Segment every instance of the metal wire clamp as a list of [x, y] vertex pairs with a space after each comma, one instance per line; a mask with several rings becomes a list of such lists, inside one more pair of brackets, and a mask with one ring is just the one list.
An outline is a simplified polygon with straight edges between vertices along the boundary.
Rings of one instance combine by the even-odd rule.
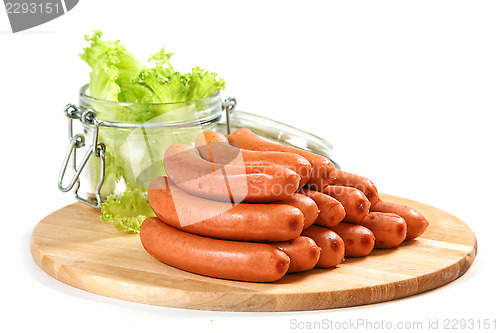
[[228, 136], [231, 132], [231, 128], [230, 119], [231, 113], [236, 107], [237, 101], [236, 103], [236, 98], [232, 97], [227, 97], [222, 104], [222, 107], [225, 112], [226, 118], [226, 126], [227, 134]]
[[[68, 129], [70, 139], [70, 143], [61, 168], [58, 179], [58, 188], [63, 192], [67, 192], [74, 188], [74, 195], [77, 200], [98, 209], [102, 202], [100, 191], [104, 181], [105, 173], [105, 146], [103, 142], [98, 141], [99, 123], [95, 117], [95, 113], [91, 110], [79, 110], [75, 105], [69, 104], [64, 109], [64, 113], [69, 120]], [[78, 191], [80, 187], [80, 175], [90, 158], [92, 154], [100, 159], [100, 173], [99, 180], [96, 186], [95, 191], [96, 202], [84, 198], [79, 195]], [[84, 155], [84, 156], [77, 168], [76, 154], [76, 150], [85, 146], [85, 136], [80, 133], [73, 135], [73, 120], [80, 119], [83, 124], [94, 126], [93, 141]], [[72, 160], [73, 175], [68, 185], [64, 186], [63, 183], [70, 159]]]

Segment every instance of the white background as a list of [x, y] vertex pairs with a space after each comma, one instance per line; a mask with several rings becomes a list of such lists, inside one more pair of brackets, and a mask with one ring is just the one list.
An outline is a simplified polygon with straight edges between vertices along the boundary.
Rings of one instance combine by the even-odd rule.
[[[496, 1], [329, 1], [291, 2], [252, 1], [246, 3], [225, 1], [138, 1], [134, 2], [82, 0], [73, 10], [56, 20], [22, 33], [12, 34], [5, 12], [0, 13], [0, 88], [2, 202], [1, 273], [3, 327], [14, 325], [20, 330], [65, 331], [162, 332], [186, 330], [215, 331], [288, 331], [291, 318], [302, 322], [324, 320], [421, 321], [425, 328], [429, 320], [450, 318], [495, 319], [500, 328], [500, 318], [488, 301], [498, 302], [498, 255], [500, 180], [499, 174], [500, 48], [500, 3]], [[29, 236], [36, 223], [51, 212], [73, 202], [73, 196], [57, 191], [56, 179], [67, 144], [66, 120], [62, 112], [65, 103], [76, 102], [78, 89], [88, 81], [89, 69], [77, 56], [85, 44], [82, 36], [96, 28], [103, 29], [105, 38], [117, 39], [143, 58], [163, 47], [175, 53], [173, 63], [183, 71], [197, 65], [219, 73], [227, 82], [226, 95], [237, 96], [239, 109], [274, 118], [319, 135], [334, 144], [334, 157], [344, 169], [371, 178], [381, 191], [423, 202], [447, 211], [466, 222], [475, 231], [479, 246], [478, 257], [469, 271], [455, 282], [433, 291], [405, 299], [374, 305], [328, 311], [271, 314], [221, 313], [172, 309], [130, 303], [87, 293], [65, 285], [49, 277], [33, 263], [29, 250]]]

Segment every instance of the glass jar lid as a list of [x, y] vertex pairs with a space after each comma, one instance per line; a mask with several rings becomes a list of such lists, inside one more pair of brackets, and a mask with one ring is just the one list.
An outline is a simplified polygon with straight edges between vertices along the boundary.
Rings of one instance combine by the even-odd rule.
[[[230, 125], [231, 131], [241, 128], [247, 128], [256, 134], [274, 142], [285, 144], [294, 147], [319, 154], [326, 157], [331, 160], [336, 168], [340, 169], [339, 164], [332, 159], [333, 147], [329, 142], [313, 134], [297, 128], [272, 119], [241, 111], [234, 110], [230, 112]], [[227, 122], [224, 120], [218, 124], [217, 131], [228, 136], [227, 129]]]

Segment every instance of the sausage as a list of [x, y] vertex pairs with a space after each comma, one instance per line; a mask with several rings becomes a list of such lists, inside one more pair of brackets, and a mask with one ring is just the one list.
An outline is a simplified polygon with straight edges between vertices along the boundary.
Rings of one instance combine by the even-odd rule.
[[373, 232], [364, 226], [342, 222], [331, 229], [338, 234], [343, 240], [345, 245], [345, 257], [361, 257], [366, 256], [373, 250], [375, 243], [375, 238]]
[[319, 213], [317, 218], [314, 224], [330, 228], [336, 225], [342, 221], [346, 215], [345, 210], [341, 203], [339, 201], [328, 195], [323, 193], [308, 189], [299, 189], [299, 193], [303, 194], [309, 197], [314, 200], [319, 209]]
[[191, 234], [174, 228], [166, 224], [159, 219], [152, 217], [144, 220], [140, 230], [140, 239], [145, 250], [156, 259], [171, 266], [190, 272], [218, 278], [255, 282], [270, 282], [278, 280], [284, 276], [290, 266], [290, 259], [284, 252], [269, 244], [241, 242], [214, 239]]
[[152, 181], [148, 190], [148, 199], [151, 207], [156, 216], [169, 225], [187, 232], [209, 237], [233, 240], [264, 242], [285, 241], [293, 239], [299, 236], [303, 228], [304, 222], [304, 216], [298, 208], [289, 205], [279, 204], [235, 204], [209, 200], [191, 195], [175, 186], [168, 178], [161, 176]]
[[286, 199], [276, 202], [278, 204], [284, 204], [293, 206], [301, 210], [304, 216], [304, 230], [310, 226], [315, 222], [318, 217], [319, 213], [319, 209], [317, 205], [314, 200], [307, 196], [299, 193], [295, 193]]
[[373, 206], [369, 209], [374, 212], [394, 213], [402, 217], [406, 221], [407, 227], [407, 234], [405, 239], [408, 240], [414, 239], [422, 235], [428, 227], [429, 223], [426, 219], [420, 212], [413, 208], [403, 205], [395, 203], [382, 201]]
[[375, 236], [375, 248], [392, 248], [401, 244], [406, 238], [407, 227], [404, 219], [398, 215], [392, 213], [370, 212], [359, 224], [371, 230]]
[[309, 188], [320, 191], [334, 180], [335, 174], [335, 168], [332, 162], [326, 157], [300, 149], [269, 141], [262, 138], [245, 128], [241, 128], [229, 134], [227, 138], [230, 143], [234, 146], [244, 149], [260, 151], [275, 151], [295, 153], [304, 157], [312, 164], [312, 174], [307, 184]]
[[345, 248], [344, 243], [341, 237], [330, 229], [319, 226], [313, 225], [302, 232], [302, 236], [311, 237], [321, 249], [319, 260], [315, 267], [322, 268], [329, 268], [334, 267], [343, 262], [345, 254]]
[[341, 203], [345, 210], [346, 215], [343, 221], [353, 223], [360, 223], [363, 218], [368, 214], [370, 206], [370, 202], [363, 193], [359, 190], [355, 188], [343, 186], [332, 185], [327, 187], [322, 192], [331, 196], [337, 200]]
[[363, 192], [367, 198], [370, 202], [372, 206], [379, 202], [380, 200], [377, 189], [373, 182], [366, 178], [358, 175], [337, 169], [336, 168], [335, 174], [335, 178], [331, 184], [332, 185], [338, 185], [352, 187], [356, 188]]
[[305, 271], [309, 270], [315, 267], [319, 260], [321, 250], [311, 238], [303, 236], [299, 236], [299, 237], [290, 241], [271, 243], [271, 245], [275, 246], [287, 254], [291, 261], [287, 273], [291, 273]]
[[201, 155], [204, 159], [214, 163], [225, 164], [229, 164], [236, 160], [247, 166], [277, 166], [284, 167], [296, 172], [300, 177], [299, 187], [304, 186], [310, 179], [312, 171], [312, 167], [308, 160], [297, 154], [283, 152], [271, 151], [261, 152], [238, 148], [230, 145], [227, 139], [223, 134], [213, 131], [206, 130], [199, 134], [195, 141], [195, 145]]
[[225, 165], [212, 163], [203, 159], [195, 148], [185, 144], [173, 144], [167, 148], [164, 157], [164, 165], [167, 176], [178, 186], [191, 194], [215, 200], [238, 202], [266, 202], [282, 200], [288, 197], [298, 189], [300, 178], [297, 173], [285, 168], [273, 166], [261, 166]]

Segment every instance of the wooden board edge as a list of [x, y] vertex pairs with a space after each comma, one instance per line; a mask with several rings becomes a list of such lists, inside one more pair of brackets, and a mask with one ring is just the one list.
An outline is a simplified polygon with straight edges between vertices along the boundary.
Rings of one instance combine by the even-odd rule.
[[[307, 306], [304, 306], [304, 299], [295, 301], [293, 295], [281, 294], [276, 295], [266, 294], [256, 295], [251, 292], [240, 292], [229, 295], [225, 292], [191, 292], [190, 299], [210, 299], [208, 301], [190, 304], [185, 302], [182, 291], [172, 288], [156, 288], [159, 294], [152, 298], [148, 295], [143, 295], [144, 288], [136, 283], [132, 285], [123, 281], [123, 288], [116, 288], [117, 281], [108, 278], [104, 276], [94, 275], [89, 279], [88, 273], [70, 265], [58, 264], [49, 256], [43, 254], [31, 237], [30, 242], [30, 248], [32, 256], [37, 265], [48, 275], [68, 285], [87, 292], [116, 299], [156, 306], [197, 310], [243, 312], [276, 312], [324, 310], [373, 304], [404, 298], [438, 288], [455, 280], [465, 274], [475, 260], [477, 249], [477, 241], [469, 254], [454, 264], [440, 270], [438, 274], [446, 277], [438, 280], [435, 276], [436, 272], [429, 274], [371, 288], [371, 299], [363, 299], [354, 297], [356, 289], [333, 293], [329, 292], [305, 294], [301, 297], [308, 299]], [[407, 288], [411, 281], [417, 280], [417, 290]], [[131, 294], [130, 290], [137, 290], [137, 293]], [[108, 288], [111, 284], [114, 288]], [[150, 285], [147, 290], [151, 290]]]

